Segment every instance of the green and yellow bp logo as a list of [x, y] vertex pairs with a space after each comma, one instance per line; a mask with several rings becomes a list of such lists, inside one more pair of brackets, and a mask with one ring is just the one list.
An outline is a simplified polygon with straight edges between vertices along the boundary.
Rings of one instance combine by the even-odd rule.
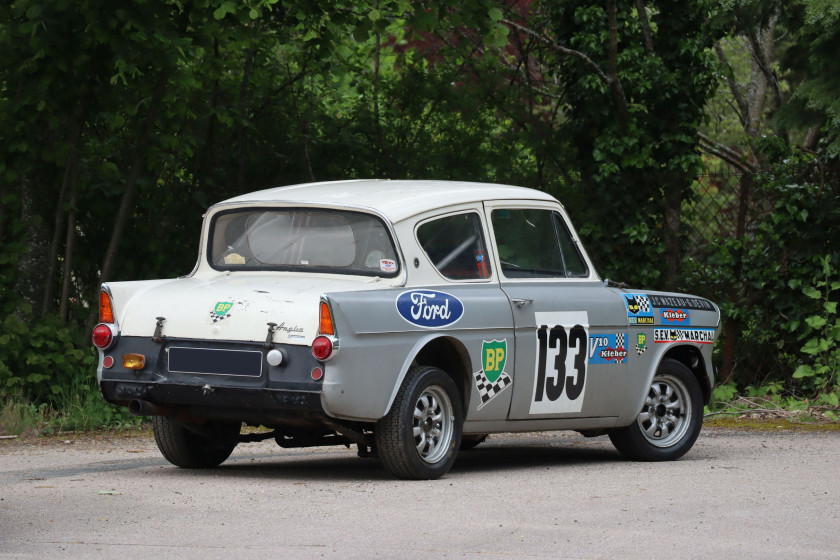
[[218, 302], [215, 307], [214, 311], [216, 315], [221, 316], [225, 315], [233, 306], [233, 302]]
[[507, 355], [506, 346], [506, 340], [493, 340], [491, 341], [483, 341], [482, 350], [482, 357], [484, 374], [489, 382], [495, 382], [503, 373]]

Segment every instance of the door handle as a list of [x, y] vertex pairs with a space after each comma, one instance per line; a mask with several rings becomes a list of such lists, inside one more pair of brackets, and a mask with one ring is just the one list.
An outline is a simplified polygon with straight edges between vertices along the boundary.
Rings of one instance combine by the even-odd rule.
[[533, 299], [521, 298], [512, 298], [511, 300], [513, 304], [517, 306], [517, 307], [521, 307], [527, 304], [529, 304], [533, 303]]

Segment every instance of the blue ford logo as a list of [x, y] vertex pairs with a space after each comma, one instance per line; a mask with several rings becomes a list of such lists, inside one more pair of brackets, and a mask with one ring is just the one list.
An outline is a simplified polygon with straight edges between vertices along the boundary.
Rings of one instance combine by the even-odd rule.
[[458, 298], [447, 293], [429, 290], [415, 290], [402, 293], [397, 299], [396, 306], [399, 313], [408, 323], [427, 328], [439, 328], [454, 324], [463, 316], [464, 306]]

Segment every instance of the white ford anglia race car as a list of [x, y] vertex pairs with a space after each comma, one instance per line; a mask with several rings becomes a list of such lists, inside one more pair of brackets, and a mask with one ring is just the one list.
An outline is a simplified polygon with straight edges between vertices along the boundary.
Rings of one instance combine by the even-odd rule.
[[[191, 275], [175, 279], [102, 284], [99, 322], [92, 334], [99, 351], [98, 380], [104, 399], [153, 418], [157, 445], [170, 463], [187, 468], [210, 468], [223, 462], [239, 442], [274, 438], [281, 447], [357, 444], [360, 455], [377, 456], [395, 476], [412, 479], [434, 479], [448, 472], [460, 450], [477, 445], [490, 433], [570, 429], [589, 435], [608, 435], [620, 453], [634, 460], [674, 460], [686, 453], [697, 439], [713, 382], [712, 349], [721, 320], [718, 307], [706, 299], [687, 295], [627, 289], [599, 278], [559, 202], [545, 193], [518, 187], [460, 182], [363, 180], [297, 185], [251, 193], [211, 206], [204, 219], [198, 262]], [[239, 434], [243, 424], [262, 428]]]

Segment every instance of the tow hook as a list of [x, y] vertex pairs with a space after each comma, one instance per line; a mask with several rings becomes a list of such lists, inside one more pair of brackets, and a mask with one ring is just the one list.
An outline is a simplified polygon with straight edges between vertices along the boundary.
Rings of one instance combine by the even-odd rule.
[[163, 322], [167, 319], [164, 317], [157, 317], [156, 327], [152, 338], [153, 342], [159, 343], [163, 343], [163, 338], [162, 334]]
[[268, 330], [267, 335], [264, 346], [267, 348], [271, 348], [273, 343], [273, 337], [274, 333], [277, 329], [277, 324], [269, 321], [268, 326]]

